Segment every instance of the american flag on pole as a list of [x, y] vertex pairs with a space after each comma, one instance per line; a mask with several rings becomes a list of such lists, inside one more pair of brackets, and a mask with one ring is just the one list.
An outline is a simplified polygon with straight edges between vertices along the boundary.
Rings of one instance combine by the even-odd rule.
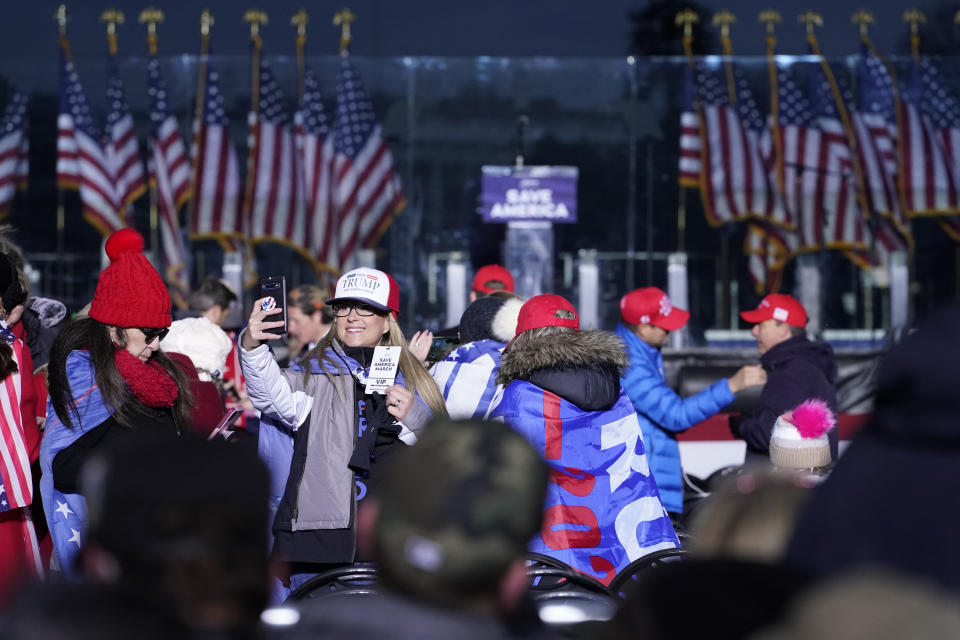
[[179, 210], [190, 197], [190, 167], [177, 122], [168, 109], [166, 86], [160, 74], [160, 64], [156, 56], [151, 56], [148, 63], [148, 91], [151, 126], [149, 142], [150, 154], [149, 159], [150, 181], [155, 189], [161, 239], [166, 267], [165, 278], [178, 305], [185, 302], [189, 289], [189, 283], [185, 267], [185, 251], [180, 227]]
[[250, 222], [250, 237], [255, 242], [276, 242], [290, 246], [312, 262], [314, 259], [309, 250], [307, 210], [304, 194], [303, 168], [298, 159], [293, 124], [285, 110], [283, 97], [266, 61], [261, 54], [259, 44], [255, 42], [253, 52], [254, 64], [257, 68], [257, 85], [249, 118], [250, 140], [245, 206], [245, 214]]
[[337, 105], [334, 170], [334, 199], [338, 216], [338, 232], [340, 267], [347, 265], [355, 249], [359, 246], [372, 247], [389, 225], [392, 219], [406, 204], [397, 178], [394, 173], [392, 156], [382, 136], [382, 129], [376, 121], [372, 105], [361, 80], [348, 55], [342, 55], [337, 87]]
[[945, 85], [938, 71], [926, 57], [914, 59], [907, 87], [902, 91], [899, 111], [901, 141], [900, 148], [900, 182], [907, 213], [912, 216], [937, 216], [945, 231], [960, 242], [960, 176], [960, 105]]
[[66, 39], [60, 39], [60, 106], [58, 118], [57, 163], [57, 184], [60, 189], [78, 189], [82, 204], [84, 218], [105, 236], [124, 227], [125, 223], [120, 214], [120, 202], [105, 151], [100, 144], [100, 134], [94, 123], [86, 95], [70, 56]]
[[912, 240], [907, 219], [900, 204], [897, 186], [896, 116], [894, 86], [890, 70], [868, 41], [864, 38], [857, 67], [859, 85], [857, 109], [851, 115], [864, 182], [864, 190], [870, 214], [876, 214], [874, 229], [877, 240], [886, 251], [902, 250], [912, 246]]
[[686, 187], [699, 187], [701, 170], [701, 148], [700, 125], [696, 102], [695, 71], [695, 63], [692, 55], [690, 38], [684, 38], [684, 49], [688, 59], [688, 63], [684, 69], [682, 95], [682, 109], [680, 119], [680, 151], [678, 177], [679, 185]]
[[310, 249], [320, 268], [338, 272], [341, 265], [339, 258], [339, 247], [333, 201], [332, 178], [334, 151], [334, 138], [322, 102], [319, 83], [310, 69], [304, 73], [304, 91], [299, 109], [295, 115], [297, 148], [303, 170], [306, 202], [309, 224]]
[[29, 149], [26, 117], [27, 99], [25, 95], [18, 92], [13, 95], [0, 124], [0, 220], [6, 215], [13, 200], [16, 190], [25, 187], [29, 169]]
[[714, 225], [755, 217], [766, 219], [775, 213], [777, 196], [769, 181], [768, 170], [761, 151], [761, 141], [764, 123], [744, 77], [730, 67], [725, 70], [704, 66], [698, 70], [697, 78], [701, 107], [701, 142], [705, 164], [701, 168], [701, 184], [708, 221]]
[[244, 240], [244, 229], [240, 214], [240, 181], [237, 157], [230, 136], [223, 96], [219, 87], [219, 76], [206, 53], [202, 56], [199, 78], [197, 118], [194, 124], [194, 138], [192, 150], [193, 171], [192, 192], [193, 212], [190, 231], [193, 239], [219, 239], [227, 249], [234, 249], [232, 240]]
[[107, 161], [116, 189], [117, 200], [120, 209], [125, 214], [130, 204], [142, 195], [146, 189], [145, 178], [132, 116], [127, 103], [123, 86], [116, 63], [115, 54], [108, 55], [108, 74], [106, 95], [108, 108], [106, 124], [106, 137], [105, 150]]

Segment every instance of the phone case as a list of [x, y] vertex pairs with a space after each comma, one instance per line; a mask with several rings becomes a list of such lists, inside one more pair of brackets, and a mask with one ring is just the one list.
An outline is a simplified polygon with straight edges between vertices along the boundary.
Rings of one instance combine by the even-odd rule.
[[259, 280], [259, 294], [258, 299], [269, 297], [273, 298], [275, 306], [280, 308], [282, 312], [279, 317], [275, 314], [268, 318], [272, 321], [283, 320], [283, 327], [270, 331], [279, 333], [284, 337], [287, 333], [288, 328], [287, 324], [286, 303], [287, 297], [285, 276], [269, 276]]

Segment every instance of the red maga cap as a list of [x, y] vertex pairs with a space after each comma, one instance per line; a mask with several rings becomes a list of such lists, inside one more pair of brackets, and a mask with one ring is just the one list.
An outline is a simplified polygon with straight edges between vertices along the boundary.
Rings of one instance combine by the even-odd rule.
[[690, 315], [688, 311], [673, 307], [666, 293], [655, 287], [648, 287], [631, 291], [622, 297], [620, 303], [621, 315], [624, 322], [635, 325], [651, 324], [668, 331], [678, 330], [686, 324]]
[[560, 296], [552, 294], [544, 294], [533, 297], [523, 304], [520, 310], [517, 323], [516, 335], [532, 329], [553, 326], [566, 327], [579, 331], [579, 319], [576, 310], [570, 302]]
[[[504, 290], [510, 292], [514, 292], [515, 285], [513, 277], [507, 269], [499, 265], [493, 264], [483, 266], [477, 271], [473, 280], [472, 288], [477, 291], [488, 294], [498, 290]], [[492, 281], [501, 282], [505, 286], [501, 289], [493, 288], [485, 286], [487, 283]]]
[[789, 295], [783, 294], [770, 294], [763, 298], [756, 310], [741, 312], [742, 319], [751, 324], [757, 324], [766, 320], [772, 319], [784, 322], [795, 327], [803, 329], [808, 321], [806, 311], [799, 301]]

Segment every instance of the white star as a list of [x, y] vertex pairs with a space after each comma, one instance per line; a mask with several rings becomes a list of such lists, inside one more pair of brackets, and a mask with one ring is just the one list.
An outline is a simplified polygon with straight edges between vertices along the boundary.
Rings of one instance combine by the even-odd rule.
[[6, 507], [8, 504], [6, 500], [2, 500], [1, 502], [0, 500], [0, 506]]
[[56, 500], [57, 505], [58, 505], [55, 511], [60, 512], [66, 519], [68, 515], [73, 513], [69, 507], [66, 502], [61, 502], [58, 500]]
[[69, 538], [67, 542], [75, 542], [79, 548], [81, 545], [80, 536], [80, 532], [75, 529], [71, 528], [70, 529], [73, 535]]

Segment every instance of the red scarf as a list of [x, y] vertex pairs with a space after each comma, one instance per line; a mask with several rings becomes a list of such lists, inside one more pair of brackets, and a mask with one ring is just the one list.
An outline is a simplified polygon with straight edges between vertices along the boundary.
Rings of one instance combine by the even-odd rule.
[[137, 399], [142, 403], [151, 407], [171, 407], [175, 402], [178, 395], [178, 388], [175, 380], [159, 363], [150, 361], [143, 363], [136, 357], [123, 348], [116, 348], [115, 353], [115, 363], [125, 382]]

